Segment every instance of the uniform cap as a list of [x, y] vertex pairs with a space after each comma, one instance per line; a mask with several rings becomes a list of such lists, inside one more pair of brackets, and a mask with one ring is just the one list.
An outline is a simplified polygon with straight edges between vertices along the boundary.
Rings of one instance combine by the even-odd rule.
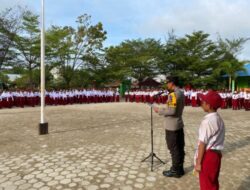
[[211, 106], [212, 108], [216, 110], [221, 107], [222, 101], [222, 99], [219, 94], [215, 91], [212, 90], [210, 91], [205, 95], [201, 94], [198, 94], [198, 96], [200, 100], [205, 102]]

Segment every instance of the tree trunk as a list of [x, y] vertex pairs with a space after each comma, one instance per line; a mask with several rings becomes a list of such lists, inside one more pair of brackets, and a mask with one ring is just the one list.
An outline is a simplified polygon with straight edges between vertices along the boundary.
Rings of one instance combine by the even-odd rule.
[[235, 79], [233, 79], [232, 82], [232, 92], [236, 91], [235, 90]]
[[232, 77], [230, 75], [229, 78], [229, 90], [231, 90]]
[[29, 77], [28, 82], [29, 83], [29, 87], [32, 88], [33, 88], [33, 81], [32, 70], [30, 66], [29, 68], [29, 72], [28, 70], [29, 74], [28, 73]]

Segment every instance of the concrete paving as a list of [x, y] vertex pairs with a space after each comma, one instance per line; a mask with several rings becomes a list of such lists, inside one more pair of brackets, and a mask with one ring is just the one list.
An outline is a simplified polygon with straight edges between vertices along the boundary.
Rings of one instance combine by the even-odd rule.
[[[153, 172], [151, 172], [150, 161], [140, 162], [151, 152], [150, 135], [150, 107], [144, 104], [128, 103], [110, 103], [108, 104], [76, 105], [66, 106], [46, 107], [46, 119], [49, 123], [49, 135], [38, 136], [38, 127], [40, 115], [40, 108], [8, 109], [0, 110], [0, 190], [30, 189], [48, 190], [61, 189], [92, 190], [101, 189], [124, 190], [141, 189], [160, 190], [164, 189], [175, 190], [199, 190], [198, 179], [192, 175], [194, 151], [196, 147], [198, 127], [205, 113], [199, 108], [186, 107], [184, 112], [186, 149], [185, 167], [186, 175], [179, 179], [162, 177], [162, 171], [170, 167], [170, 156], [165, 143], [163, 124], [163, 118], [154, 113], [154, 151], [159, 158], [166, 162], [165, 166], [156, 160], [154, 162]], [[221, 190], [245, 190], [250, 189], [250, 112], [243, 111], [219, 110], [226, 125], [226, 137], [220, 179]]]

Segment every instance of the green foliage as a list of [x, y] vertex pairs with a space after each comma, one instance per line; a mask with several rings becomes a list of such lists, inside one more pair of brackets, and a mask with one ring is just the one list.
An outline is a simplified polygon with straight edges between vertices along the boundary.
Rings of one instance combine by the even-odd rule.
[[237, 58], [237, 56], [243, 48], [244, 43], [248, 41], [250, 39], [240, 38], [231, 40], [227, 39], [223, 40], [224, 39], [219, 38], [218, 42], [220, 48], [223, 53], [223, 58], [222, 56], [221, 62], [217, 69], [219, 71], [223, 74], [227, 74], [229, 79], [228, 85], [229, 83], [229, 89], [231, 89], [231, 84], [232, 80], [235, 80], [237, 76], [236, 77], [236, 72], [239, 71], [243, 71], [245, 70], [244, 66], [246, 62], [247, 61], [239, 61]]
[[98, 58], [98, 55], [101, 50], [103, 41], [106, 39], [106, 32], [104, 31], [101, 22], [95, 25], [91, 25], [90, 16], [86, 14], [78, 17], [77, 21], [76, 21], [78, 25], [76, 29], [68, 26], [64, 27], [60, 27], [54, 26], [47, 32], [47, 46], [49, 53], [50, 61], [53, 66], [60, 68], [60, 73], [63, 79], [64, 83], [66, 87], [71, 87], [75, 86], [76, 82], [75, 83], [78, 70], [91, 68], [93, 70], [97, 69], [97, 65], [100, 63]]
[[[40, 85], [40, 68], [38, 69], [39, 68], [32, 70], [32, 83], [30, 83], [30, 74], [28, 70], [23, 70], [22, 73], [22, 77], [18, 79], [17, 78], [14, 82], [18, 88], [27, 88], [34, 89], [39, 87]], [[50, 74], [50, 69], [47, 65], [45, 68], [45, 78], [46, 88], [49, 89], [54, 87], [53, 84], [53, 77], [51, 73]]]
[[29, 77], [27, 74], [23, 74], [21, 78], [16, 79], [15, 84], [16, 82], [16, 87], [19, 89], [25, 89], [29, 86], [30, 88]]
[[0, 82], [3, 83], [7, 83], [5, 84], [9, 83], [9, 79], [8, 76], [1, 72], [0, 73]]
[[184, 81], [184, 84], [190, 84], [195, 87], [199, 87], [203, 86], [207, 83], [213, 82], [210, 76], [212, 75], [214, 70], [219, 62], [219, 59], [222, 53], [218, 49], [217, 45], [209, 39], [209, 34], [206, 34], [201, 31], [199, 31], [186, 36], [182, 38], [176, 39], [171, 38], [170, 37], [171, 41], [167, 43], [165, 48], [166, 56], [165, 61], [166, 59], [166, 67], [169, 71], [168, 74], [175, 75], [179, 76]]
[[14, 41], [15, 37], [20, 30], [21, 28], [21, 22], [25, 11], [23, 8], [19, 7], [14, 7], [6, 9], [4, 11], [0, 13], [0, 71], [2, 68], [2, 66], [8, 66], [11, 64], [15, 63], [15, 59], [13, 59], [17, 56], [14, 47]]
[[159, 57], [162, 51], [162, 47], [159, 41], [152, 39], [147, 39], [143, 40], [139, 39], [137, 40], [127, 40], [123, 42], [118, 46], [114, 47], [112, 46], [106, 49], [106, 59], [109, 64], [108, 66], [109, 74], [114, 79], [124, 80], [129, 77], [132, 77], [140, 81], [146, 77], [153, 77], [160, 72], [157, 67], [157, 63], [159, 62]]
[[8, 71], [9, 74], [25, 74], [25, 69], [20, 65], [16, 65], [18, 66], [13, 66], [11, 70]]
[[[77, 27], [67, 26], [51, 26], [46, 32], [46, 54], [45, 58], [46, 68], [46, 88], [103, 87], [105, 84], [116, 81], [126, 81], [132, 78], [132, 77], [140, 81], [147, 77], [154, 77], [159, 74], [168, 75], [178, 75], [182, 80], [183, 85], [190, 84], [196, 88], [220, 88], [224, 87], [225, 83], [220, 76], [227, 74], [229, 77], [229, 86], [232, 79], [236, 79], [236, 72], [243, 70], [245, 61], [238, 61], [237, 56], [243, 48], [244, 43], [249, 39], [241, 38], [231, 40], [219, 38], [218, 41], [212, 41], [207, 33], [199, 31], [188, 34], [183, 37], [179, 38], [175, 35], [173, 31], [169, 33], [167, 41], [163, 44], [159, 41], [151, 38], [131, 40], [126, 40], [115, 46], [111, 46], [103, 50], [103, 44], [107, 34], [103, 27], [102, 23], [92, 24], [90, 15], [84, 14], [78, 17], [76, 21]], [[40, 36], [38, 16], [30, 11], [20, 8], [11, 8], [3, 11], [0, 15], [0, 71], [3, 66], [11, 66], [12, 70], [7, 73], [21, 74], [24, 76], [17, 80], [18, 87], [39, 87], [40, 83]], [[50, 72], [54, 68], [59, 70], [59, 78], [54, 80]]]
[[30, 87], [34, 87], [35, 83], [33, 80], [33, 70], [37, 68], [39, 64], [40, 56], [40, 38], [39, 27], [38, 16], [29, 11], [26, 11], [23, 16], [21, 28], [21, 33], [20, 33], [16, 35], [14, 40], [16, 49], [18, 56], [16, 57], [18, 62], [24, 69], [28, 71], [28, 83]]

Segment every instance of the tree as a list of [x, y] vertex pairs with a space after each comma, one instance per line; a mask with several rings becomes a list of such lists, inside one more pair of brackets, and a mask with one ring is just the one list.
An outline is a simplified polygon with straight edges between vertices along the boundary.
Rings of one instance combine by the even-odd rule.
[[[50, 70], [51, 70], [49, 65], [46, 65], [45, 68], [45, 79], [46, 87], [49, 88], [53, 85], [51, 84], [52, 82], [53, 77], [51, 73], [50, 74]], [[40, 79], [41, 79], [40, 75], [41, 71], [40, 68], [37, 68], [33, 70], [33, 82], [35, 85], [36, 86], [40, 86]]]
[[48, 31], [47, 36], [48, 41], [47, 45], [50, 53], [49, 57], [52, 64], [60, 68], [60, 72], [65, 82], [67, 87], [71, 87], [71, 82], [75, 75], [75, 71], [83, 69], [87, 69], [91, 65], [97, 63], [92, 62], [97, 55], [102, 49], [103, 42], [106, 38], [106, 31], [104, 31], [101, 23], [97, 23], [96, 25], [91, 25], [90, 16], [86, 14], [78, 17], [76, 21], [78, 25], [76, 29], [72, 27], [67, 26], [63, 27], [54, 26]]
[[6, 85], [9, 81], [9, 80], [8, 76], [1, 72], [0, 75], [0, 82], [2, 83], [6, 83]]
[[240, 61], [237, 59], [237, 55], [242, 51], [244, 43], [248, 41], [250, 39], [246, 38], [240, 38], [231, 40], [227, 39], [223, 40], [223, 39], [219, 37], [218, 42], [222, 52], [223, 52], [222, 62], [219, 68], [222, 73], [226, 73], [228, 76], [229, 80], [228, 85], [229, 83], [229, 89], [231, 89], [232, 83], [232, 81], [236, 79], [236, 72], [239, 71], [243, 71], [245, 70], [244, 66], [246, 62], [247, 61]]
[[38, 15], [33, 14], [31, 11], [26, 11], [24, 15], [23, 16], [22, 24], [20, 33], [16, 35], [14, 39], [15, 45], [18, 55], [15, 60], [20, 63], [24, 69], [25, 68], [28, 72], [28, 83], [30, 87], [34, 87], [32, 74], [33, 70], [37, 68], [39, 66], [40, 56], [40, 33], [39, 26]]
[[152, 77], [156, 76], [159, 72], [157, 68], [157, 64], [159, 60], [160, 54], [162, 50], [162, 46], [159, 41], [150, 38], [143, 40], [139, 39], [135, 40], [127, 40], [123, 42], [118, 46], [114, 47], [112, 46], [106, 50], [106, 57], [108, 64], [110, 75], [118, 79], [123, 80], [129, 77], [133, 77], [139, 81], [143, 80], [146, 77]]
[[176, 60], [174, 59], [174, 55], [179, 51], [177, 50], [175, 44], [177, 39], [176, 35], [175, 35], [173, 30], [169, 32], [168, 33], [168, 39], [167, 37], [166, 42], [163, 46], [160, 56], [160, 61], [159, 61], [157, 66], [159, 69], [160, 74], [164, 75], [168, 75], [173, 72], [174, 69], [176, 69]]
[[187, 34], [184, 38], [177, 38], [171, 35], [165, 46], [165, 63], [170, 75], [176, 75], [180, 77], [186, 83], [193, 85], [195, 87], [205, 87], [209, 83], [215, 83], [216, 81], [213, 74], [214, 70], [218, 65], [220, 60], [221, 54], [216, 44], [211, 40], [209, 40], [209, 35], [201, 31], [197, 31], [199, 32], [194, 32], [190, 35]]
[[89, 83], [89, 84], [93, 84], [90, 86], [99, 87], [103, 87], [105, 83], [110, 82], [111, 77], [108, 72], [107, 63], [105, 59], [105, 54], [101, 52], [96, 52], [94, 56], [90, 55], [84, 57], [85, 64], [82, 70], [86, 71], [88, 73]]
[[16, 6], [18, 7], [9, 8], [4, 10], [0, 15], [0, 70], [5, 63], [6, 65], [16, 56], [14, 48], [14, 41], [15, 37], [17, 34], [21, 29], [21, 24], [24, 13], [25, 15], [25, 11], [23, 8]]

